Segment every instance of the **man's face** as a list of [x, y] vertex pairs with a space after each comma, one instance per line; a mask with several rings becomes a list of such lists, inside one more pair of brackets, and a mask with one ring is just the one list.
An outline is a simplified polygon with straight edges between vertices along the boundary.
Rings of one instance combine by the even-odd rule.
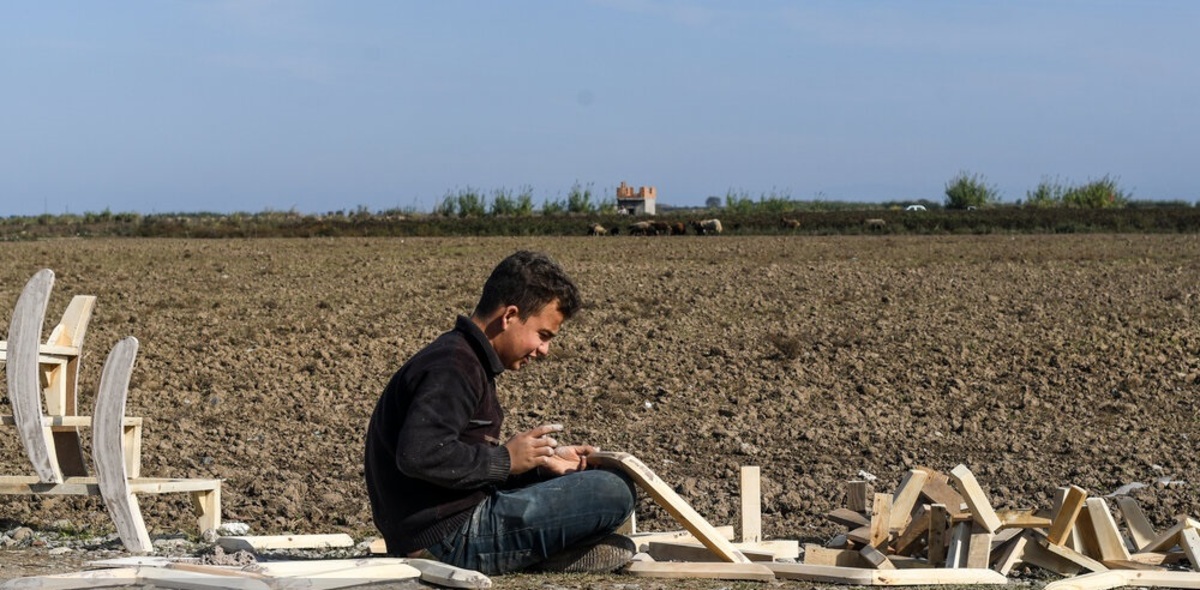
[[550, 341], [556, 336], [564, 320], [564, 316], [558, 309], [557, 301], [555, 299], [524, 320], [519, 319], [517, 308], [511, 306], [505, 310], [505, 330], [492, 341], [493, 346], [506, 369], [517, 370], [535, 358], [540, 358], [548, 353]]

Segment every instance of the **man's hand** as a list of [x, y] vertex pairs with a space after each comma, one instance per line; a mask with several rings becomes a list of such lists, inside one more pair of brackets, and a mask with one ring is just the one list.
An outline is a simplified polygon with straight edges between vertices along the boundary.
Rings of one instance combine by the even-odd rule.
[[548, 435], [563, 430], [562, 424], [550, 424], [540, 426], [514, 436], [504, 444], [510, 455], [511, 473], [518, 474], [540, 467], [553, 474], [559, 475], [586, 468], [586, 456], [599, 450], [589, 445], [559, 446], [557, 440]]

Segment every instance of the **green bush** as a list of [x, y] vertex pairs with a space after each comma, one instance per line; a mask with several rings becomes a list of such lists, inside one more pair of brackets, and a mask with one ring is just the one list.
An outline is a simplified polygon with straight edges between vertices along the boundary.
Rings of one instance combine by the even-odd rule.
[[960, 173], [947, 183], [945, 190], [947, 209], [966, 209], [972, 207], [983, 207], [999, 202], [998, 190], [993, 186], [988, 186], [982, 176], [977, 174], [969, 174], [965, 171]]
[[1120, 189], [1115, 180], [1106, 175], [1106, 176], [1098, 180], [1090, 181], [1080, 186], [1070, 188], [1063, 194], [1062, 199], [1063, 204], [1070, 207], [1098, 209], [1113, 208], [1123, 208], [1130, 198]]

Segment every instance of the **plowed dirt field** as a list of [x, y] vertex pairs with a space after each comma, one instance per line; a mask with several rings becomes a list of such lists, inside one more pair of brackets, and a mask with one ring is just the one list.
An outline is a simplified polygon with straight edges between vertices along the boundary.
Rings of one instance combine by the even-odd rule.
[[[968, 465], [998, 508], [1049, 508], [1054, 488], [1072, 483], [1100, 495], [1131, 483], [1146, 484], [1133, 492], [1157, 527], [1168, 527], [1176, 514], [1200, 515], [1200, 322], [1200, 237], [1189, 235], [992, 235], [933, 237], [677, 237], [234, 240], [64, 240], [0, 244], [0, 328], [5, 328], [22, 285], [40, 267], [57, 272], [47, 331], [75, 293], [99, 296], [83, 357], [81, 407], [90, 409], [104, 356], [117, 339], [133, 334], [141, 341], [126, 413], [145, 418], [143, 475], [223, 478], [224, 520], [248, 523], [254, 534], [347, 532], [359, 540], [374, 534], [360, 467], [364, 429], [379, 392], [403, 361], [473, 307], [480, 286], [495, 263], [518, 247], [546, 250], [577, 279], [588, 303], [583, 315], [567, 323], [549, 358], [499, 379], [508, 433], [555, 421], [567, 425], [559, 440], [633, 453], [658, 473], [713, 524], [737, 524], [739, 466], [759, 465], [763, 480], [763, 529], [767, 538], [823, 539], [843, 529], [822, 516], [843, 503], [843, 481], [871, 473], [876, 490], [890, 491], [910, 467]], [[0, 496], [0, 532], [19, 526], [47, 527], [65, 520], [86, 534], [112, 532], [99, 499]], [[183, 495], [142, 499], [151, 534], [195, 531]], [[31, 474], [12, 428], [0, 430], [0, 475]], [[666, 513], [643, 498], [637, 513], [642, 530], [679, 529]], [[0, 578], [21, 574], [21, 550], [0, 550], [9, 567]]]

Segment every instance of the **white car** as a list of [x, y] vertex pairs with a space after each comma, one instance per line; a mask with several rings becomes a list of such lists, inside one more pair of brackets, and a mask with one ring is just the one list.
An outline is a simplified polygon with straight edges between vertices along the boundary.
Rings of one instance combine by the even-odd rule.
[[906, 206], [905, 211], [925, 211], [927, 210], [925, 206], [916, 204]]

